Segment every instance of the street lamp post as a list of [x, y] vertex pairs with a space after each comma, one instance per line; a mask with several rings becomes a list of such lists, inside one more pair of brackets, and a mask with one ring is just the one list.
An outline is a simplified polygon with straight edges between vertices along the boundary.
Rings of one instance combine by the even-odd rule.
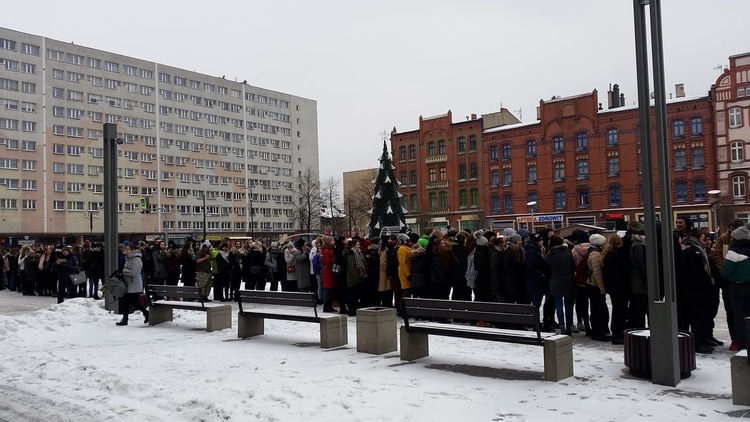
[[[717, 209], [720, 205], [720, 198], [714, 198], [709, 204], [712, 216], [713, 231], [717, 232], [717, 237], [720, 229], [720, 226], [717, 215]], [[714, 189], [707, 192], [710, 195], [719, 195], [722, 191], [718, 189]]]
[[534, 216], [535, 208], [538, 202], [536, 201], [531, 201], [526, 204], [530, 209], [531, 215], [531, 220], [529, 223], [529, 233], [532, 234], [533, 232], [533, 228]]
[[248, 231], [249, 233], [249, 237], [253, 238], [254, 218], [253, 196], [252, 186], [249, 189], [249, 196], [250, 211], [249, 209], [250, 217], [250, 226]]
[[207, 219], [206, 198], [206, 192], [204, 189], [202, 197], [203, 205], [203, 241], [207, 240]]

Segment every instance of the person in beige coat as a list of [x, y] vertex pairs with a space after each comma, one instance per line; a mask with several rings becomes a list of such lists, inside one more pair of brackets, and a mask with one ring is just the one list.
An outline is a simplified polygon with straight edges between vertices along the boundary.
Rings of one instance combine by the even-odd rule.
[[602, 257], [601, 252], [604, 246], [606, 239], [600, 234], [592, 234], [589, 238], [591, 247], [588, 258], [589, 276], [585, 286], [591, 305], [590, 321], [591, 323], [591, 339], [599, 341], [612, 341], [609, 335], [609, 311], [606, 302], [606, 293], [602, 271]]

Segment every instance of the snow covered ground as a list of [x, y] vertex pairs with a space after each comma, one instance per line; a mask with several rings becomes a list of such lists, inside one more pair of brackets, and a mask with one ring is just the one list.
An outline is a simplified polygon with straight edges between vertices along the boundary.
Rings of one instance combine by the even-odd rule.
[[[698, 369], [675, 388], [659, 386], [629, 375], [623, 365], [622, 346], [593, 342], [581, 334], [574, 335], [575, 377], [558, 383], [544, 382], [542, 348], [431, 336], [429, 357], [410, 363], [400, 361], [397, 351], [378, 356], [356, 352], [356, 319], [349, 317], [349, 345], [327, 351], [320, 348], [316, 324], [266, 320], [266, 336], [237, 340], [235, 311], [232, 329], [206, 333], [204, 313], [175, 310], [175, 321], [152, 327], [143, 324], [139, 314], [132, 315], [129, 327], [114, 326], [119, 317], [104, 310], [102, 301], [75, 298], [57, 306], [52, 298], [26, 297], [3, 290], [0, 299], [0, 421], [221, 421], [545, 421], [711, 421], [748, 417], [749, 408], [732, 405], [727, 346], [710, 356], [697, 356]], [[717, 337], [727, 340], [725, 324], [719, 321]]]

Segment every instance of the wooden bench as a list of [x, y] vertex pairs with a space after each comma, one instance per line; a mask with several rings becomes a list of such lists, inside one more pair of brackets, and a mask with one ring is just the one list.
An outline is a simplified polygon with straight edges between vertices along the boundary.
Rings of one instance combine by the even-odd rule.
[[[526, 305], [480, 302], [456, 301], [433, 299], [404, 298], [401, 303], [404, 323], [400, 331], [401, 360], [412, 361], [429, 355], [428, 335], [436, 335], [538, 346], [542, 346], [544, 351], [544, 378], [548, 381], [558, 381], [573, 376], [572, 338], [568, 336], [540, 332], [538, 309], [531, 305]], [[457, 320], [467, 320], [482, 321], [504, 327], [519, 327], [514, 329], [471, 326], [454, 322]], [[446, 323], [430, 322], [420, 322], [410, 323], [409, 318], [421, 318], [447, 321]], [[525, 327], [534, 327], [532, 332]]]
[[[192, 286], [147, 285], [146, 291], [149, 302], [149, 325], [154, 325], [173, 320], [173, 310], [178, 309], [207, 312], [207, 331], [210, 332], [232, 327], [232, 305], [222, 304], [204, 303], [200, 287]], [[155, 299], [163, 297], [173, 298], [182, 300], [169, 300]]]
[[[732, 392], [732, 400], [734, 405], [739, 405], [750, 406], [750, 356], [746, 348], [730, 357], [730, 368]], [[744, 329], [746, 333], [746, 341], [750, 340], [750, 316], [744, 319], [744, 327], [736, 327], [736, 329]]]
[[[316, 323], [320, 324], [320, 342], [321, 348], [333, 348], [348, 344], [347, 319], [346, 315], [330, 314], [318, 315], [315, 293], [297, 292], [286, 292], [251, 290], [240, 290], [235, 294], [239, 306], [238, 323], [238, 338], [245, 338], [264, 334], [264, 319], [272, 319]], [[249, 307], [244, 305], [260, 305]]]

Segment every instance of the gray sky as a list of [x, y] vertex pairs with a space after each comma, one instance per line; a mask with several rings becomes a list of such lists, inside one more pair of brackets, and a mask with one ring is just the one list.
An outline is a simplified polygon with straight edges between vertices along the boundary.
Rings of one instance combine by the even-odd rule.
[[[341, 177], [341, 172], [375, 167], [382, 148], [380, 133], [396, 127], [400, 131], [416, 130], [420, 114], [426, 117], [452, 110], [455, 122], [473, 113], [482, 114], [499, 110], [501, 105], [518, 115], [521, 108], [524, 122], [534, 122], [539, 99], [580, 94], [597, 89], [604, 107], [609, 84], [619, 84], [628, 105], [635, 103], [637, 91], [634, 60], [633, 10], [631, 0], [381, 0], [368, 2], [349, 0], [198, 1], [194, 0], [66, 1], [4, 1], [0, 9], [0, 26], [197, 71], [238, 80], [318, 101], [321, 178]], [[704, 95], [721, 72], [714, 67], [728, 64], [728, 56], [749, 51], [747, 22], [750, 17], [750, 0], [662, 0], [667, 92], [673, 92], [675, 83], [684, 83], [687, 96]]]

